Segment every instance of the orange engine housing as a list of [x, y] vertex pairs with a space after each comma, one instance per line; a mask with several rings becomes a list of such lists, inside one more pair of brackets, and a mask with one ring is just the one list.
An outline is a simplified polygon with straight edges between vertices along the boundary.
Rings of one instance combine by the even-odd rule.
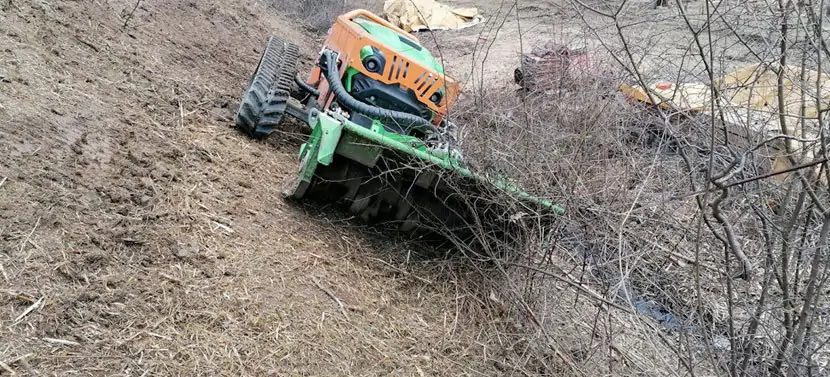
[[[439, 128], [446, 115], [449, 107], [458, 96], [460, 89], [460, 82], [408, 58], [404, 55], [392, 49], [371, 35], [353, 20], [359, 17], [364, 17], [393, 30], [404, 37], [421, 44], [417, 38], [366, 10], [358, 9], [337, 17], [336, 21], [330, 29], [324, 42], [324, 47], [338, 53], [339, 72], [341, 80], [349, 66], [373, 79], [388, 84], [398, 84], [403, 88], [410, 89], [415, 93], [419, 101], [429, 107], [435, 113], [433, 124]], [[306, 83], [319, 90], [318, 104], [326, 111], [335, 98], [329, 89], [329, 85], [319, 66], [314, 66]], [[368, 71], [363, 65], [360, 59], [360, 52], [366, 45], [380, 50], [390, 64], [385, 65], [383, 72], [375, 73]], [[436, 104], [428, 99], [441, 87], [445, 88], [444, 97]]]

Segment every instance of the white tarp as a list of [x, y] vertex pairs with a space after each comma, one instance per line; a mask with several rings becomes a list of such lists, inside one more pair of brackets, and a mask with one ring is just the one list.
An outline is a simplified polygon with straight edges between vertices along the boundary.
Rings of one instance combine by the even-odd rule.
[[439, 3], [434, 0], [386, 0], [383, 9], [385, 18], [391, 23], [409, 32], [428, 30], [448, 30], [461, 29], [476, 25], [484, 20], [476, 7], [464, 8], [453, 8]]

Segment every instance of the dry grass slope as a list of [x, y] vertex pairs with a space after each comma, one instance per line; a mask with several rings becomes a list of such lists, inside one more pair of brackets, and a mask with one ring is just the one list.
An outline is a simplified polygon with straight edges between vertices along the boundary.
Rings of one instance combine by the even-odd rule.
[[463, 278], [454, 279], [450, 262], [400, 264], [412, 249], [361, 233], [320, 212], [287, 205], [277, 196], [280, 179], [294, 170], [296, 146], [289, 137], [278, 143], [253, 143], [231, 128], [236, 101], [269, 32], [299, 43], [306, 57], [319, 45], [272, 10], [254, 2], [214, 1], [186, 2], [142, 1], [133, 13], [134, 1], [84, 2], [2, 2], [0, 9], [0, 152], [0, 240], [0, 375], [8, 368], [21, 375], [351, 375], [495, 375], [493, 346], [469, 318], [482, 318], [482, 304], [464, 295]]
[[[278, 197], [282, 178], [294, 173], [299, 136], [292, 127], [264, 142], [252, 142], [231, 127], [237, 99], [269, 34], [274, 33], [301, 46], [303, 72], [317, 50], [329, 18], [341, 9], [361, 6], [378, 11], [381, 2], [269, 0], [265, 2], [216, 0], [179, 2], [112, 0], [101, 2], [0, 2], [0, 262], [0, 374], [41, 375], [459, 375], [640, 375], [784, 375], [817, 375], [826, 370], [828, 341], [827, 243], [830, 226], [826, 188], [809, 194], [800, 180], [751, 179], [771, 168], [765, 155], [726, 137], [704, 117], [666, 118], [622, 99], [616, 87], [602, 86], [641, 71], [646, 81], [702, 75], [690, 26], [707, 24], [706, 2], [690, 2], [682, 9], [655, 6], [653, 1], [633, 1], [615, 17], [616, 5], [606, 1], [520, 2], [445, 1], [455, 5], [479, 5], [488, 20], [478, 27], [419, 35], [467, 89], [454, 115], [465, 137], [465, 153], [479, 168], [510, 175], [534, 193], [565, 204], [570, 210], [551, 227], [528, 226], [505, 237], [483, 234], [497, 248], [471, 251], [501, 257], [494, 263], [476, 263], [462, 256], [438, 259], [422, 246], [375, 234], [327, 207], [288, 204]], [[512, 79], [520, 54], [548, 41], [587, 46], [592, 57], [621, 70], [620, 77], [529, 96], [517, 94]], [[767, 2], [722, 3], [716, 25], [717, 71], [752, 61], [748, 50], [768, 46], [775, 57], [779, 12]], [[723, 178], [732, 185], [725, 200], [693, 194], [707, 182], [708, 174], [730, 171], [742, 152], [741, 168]], [[730, 230], [758, 271], [755, 280], [743, 280], [733, 244], [723, 241]], [[800, 26], [790, 39], [811, 40], [809, 13], [792, 21]], [[815, 58], [808, 42], [787, 51]], [[631, 71], [615, 66], [614, 53]], [[325, 3], [326, 12], [307, 12]]]

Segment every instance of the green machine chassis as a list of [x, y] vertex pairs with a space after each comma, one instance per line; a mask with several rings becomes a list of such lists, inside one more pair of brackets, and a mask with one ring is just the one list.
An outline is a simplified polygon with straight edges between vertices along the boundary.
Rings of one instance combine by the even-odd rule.
[[[565, 209], [550, 201], [529, 195], [517, 186], [504, 179], [477, 174], [462, 165], [453, 154], [443, 150], [432, 149], [424, 142], [418, 138], [387, 132], [378, 121], [370, 129], [354, 123], [334, 112], [324, 113], [315, 109], [310, 111], [306, 124], [312, 129], [309, 138], [300, 148], [298, 173], [283, 193], [294, 200], [303, 199], [314, 188], [319, 189], [311, 197], [326, 196], [327, 183], [334, 182], [347, 187], [349, 178], [344, 172], [344, 163], [357, 164], [366, 172], [378, 168], [371, 176], [378, 177], [394, 170], [396, 177], [407, 176], [398, 187], [388, 182], [371, 190], [370, 195], [382, 196], [385, 189], [391, 191], [393, 196], [390, 201], [401, 201], [410, 202], [412, 215], [404, 219], [390, 215], [384, 219], [391, 222], [400, 222], [399, 229], [409, 232], [427, 223], [430, 228], [440, 224], [448, 225], [446, 229], [464, 230], [474, 226], [471, 217], [487, 218], [498, 222], [507, 221], [511, 214], [505, 214], [502, 207], [474, 206], [464, 195], [483, 190], [495, 190], [518, 199], [527, 212], [547, 212], [562, 215]], [[355, 189], [366, 188], [366, 175], [357, 179]], [[362, 200], [359, 196], [350, 202], [353, 212], [361, 213], [353, 207]], [[489, 211], [488, 217], [470, 211]], [[352, 192], [345, 197], [355, 197]]]
[[413, 156], [426, 163], [461, 175], [483, 184], [490, 185], [512, 195], [560, 215], [564, 214], [564, 208], [550, 201], [532, 196], [523, 191], [517, 186], [510, 183], [503, 179], [491, 179], [475, 173], [464, 167], [451, 154], [429, 149], [422, 140], [385, 131], [379, 121], [369, 129], [351, 122], [340, 114], [324, 114], [315, 109], [310, 112], [307, 122], [312, 131], [308, 141], [302, 145], [299, 155], [300, 165], [297, 187], [290, 195], [298, 199], [302, 198], [304, 191], [312, 182], [318, 165], [331, 165], [336, 154], [355, 161], [359, 161], [368, 167], [374, 167], [384, 150], [391, 150]]
[[[282, 121], [283, 115], [287, 114], [301, 121], [310, 133], [300, 149], [298, 170], [282, 193], [298, 201], [319, 200], [345, 204], [351, 212], [366, 221], [397, 224], [399, 230], [420, 235], [437, 227], [458, 235], [483, 225], [489, 226], [512, 221], [516, 212], [564, 214], [564, 208], [547, 200], [530, 195], [507, 179], [475, 173], [465, 166], [451, 138], [446, 137], [447, 127], [436, 128], [414, 114], [391, 111], [356, 99], [348, 88], [354, 83], [348, 66], [342, 78], [335, 67], [337, 52], [324, 48], [315, 66], [331, 86], [326, 96], [335, 96], [332, 108], [321, 110], [321, 92], [300, 78], [296, 71], [299, 52], [297, 46], [272, 36], [266, 47], [244, 93], [236, 118], [236, 126], [256, 138], [266, 138]], [[371, 116], [373, 112], [400, 120], [420, 122], [424, 134], [403, 132], [388, 127], [388, 118]], [[422, 46], [414, 59], [426, 60], [444, 70]], [[385, 29], [362, 23], [364, 29], [382, 37]], [[503, 204], [506, 198], [518, 199], [508, 210]], [[370, 115], [361, 118], [359, 123], [349, 118], [357, 114]], [[491, 195], [481, 195], [483, 191], [489, 191]]]

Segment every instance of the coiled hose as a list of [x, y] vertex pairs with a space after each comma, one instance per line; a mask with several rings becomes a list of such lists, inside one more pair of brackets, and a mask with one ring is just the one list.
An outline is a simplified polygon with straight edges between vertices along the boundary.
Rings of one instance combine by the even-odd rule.
[[324, 75], [327, 80], [339, 103], [351, 111], [357, 112], [372, 118], [376, 118], [394, 121], [409, 128], [413, 126], [427, 128], [434, 132], [437, 136], [442, 134], [430, 121], [412, 114], [373, 106], [360, 101], [351, 96], [342, 85], [340, 81], [340, 77], [335, 56], [329, 51], [324, 51], [323, 54], [325, 66], [323, 71]]

